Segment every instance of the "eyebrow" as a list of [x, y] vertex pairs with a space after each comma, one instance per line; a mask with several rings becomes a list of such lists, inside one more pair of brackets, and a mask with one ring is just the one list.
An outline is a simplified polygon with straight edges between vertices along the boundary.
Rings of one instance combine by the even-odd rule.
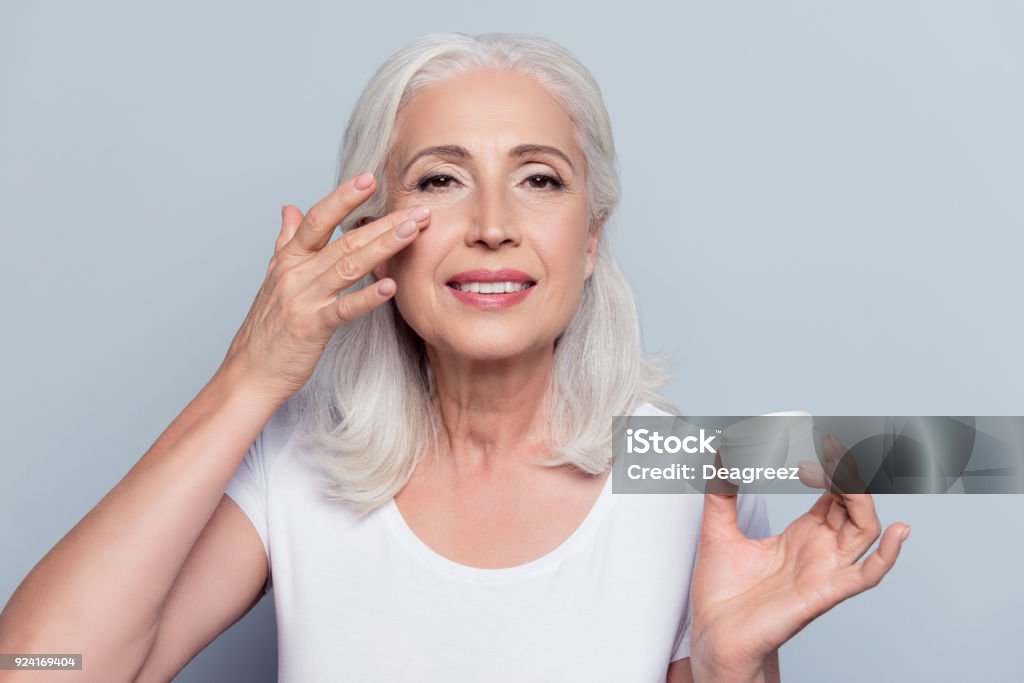
[[[472, 155], [465, 148], [458, 145], [439, 145], [425, 148], [414, 155], [407, 163], [401, 172], [403, 176], [407, 173], [413, 164], [422, 157], [431, 155], [462, 160], [470, 159]], [[575, 167], [567, 155], [556, 147], [539, 144], [521, 144], [511, 149], [508, 157], [519, 158], [533, 154], [550, 154], [563, 160], [575, 174]]]

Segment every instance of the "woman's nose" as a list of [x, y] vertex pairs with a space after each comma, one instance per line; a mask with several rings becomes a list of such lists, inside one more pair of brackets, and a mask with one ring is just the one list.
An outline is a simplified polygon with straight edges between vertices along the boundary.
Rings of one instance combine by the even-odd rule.
[[520, 234], [515, 222], [514, 209], [505, 189], [501, 187], [486, 187], [481, 185], [476, 188], [471, 205], [471, 213], [465, 240], [469, 246], [483, 244], [494, 250], [505, 243], [518, 244], [520, 240]]

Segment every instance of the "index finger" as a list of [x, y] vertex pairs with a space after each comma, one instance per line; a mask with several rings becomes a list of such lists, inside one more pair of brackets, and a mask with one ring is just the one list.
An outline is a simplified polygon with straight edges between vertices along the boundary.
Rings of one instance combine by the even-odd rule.
[[319, 251], [328, 243], [335, 229], [353, 210], [370, 196], [376, 185], [373, 175], [369, 172], [364, 172], [340, 184], [326, 197], [309, 209], [286, 248], [311, 253]]

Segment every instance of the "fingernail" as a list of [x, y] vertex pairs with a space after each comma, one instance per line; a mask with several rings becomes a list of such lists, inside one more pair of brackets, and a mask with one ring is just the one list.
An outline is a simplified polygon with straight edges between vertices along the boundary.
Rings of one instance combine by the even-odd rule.
[[281, 214], [282, 220], [284, 219], [285, 215], [285, 210], [286, 206], [282, 205], [281, 210]]
[[428, 207], [422, 206], [418, 206], [409, 211], [406, 217], [417, 222], [421, 222], [430, 216], [430, 211]]
[[412, 236], [417, 230], [417, 226], [415, 222], [410, 219], [399, 224], [395, 229], [396, 236], [403, 239]]
[[903, 543], [909, 536], [910, 532], [910, 528], [911, 527], [907, 526], [902, 533], [900, 537], [900, 542]]
[[370, 187], [373, 181], [373, 174], [369, 172], [364, 172], [356, 177], [353, 182], [355, 189], [360, 190], [364, 190]]
[[377, 288], [378, 294], [386, 296], [390, 294], [394, 291], [394, 283], [391, 281], [386, 281], [379, 284]]

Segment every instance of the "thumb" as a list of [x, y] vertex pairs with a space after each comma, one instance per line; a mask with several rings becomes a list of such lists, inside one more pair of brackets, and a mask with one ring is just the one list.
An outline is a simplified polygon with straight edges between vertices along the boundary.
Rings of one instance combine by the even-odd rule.
[[724, 494], [705, 492], [704, 497], [703, 515], [701, 532], [702, 538], [711, 539], [736, 539], [745, 537], [738, 525], [737, 518], [737, 494]]
[[289, 205], [283, 205], [281, 211], [282, 225], [275, 246], [275, 253], [278, 251], [293, 238], [304, 217], [301, 211], [296, 207]]
[[[702, 536], [716, 538], [734, 538], [745, 537], [738, 525], [737, 516], [737, 495], [738, 487], [725, 479], [716, 477], [706, 480], [705, 487], [702, 528]], [[718, 470], [722, 466], [720, 456], [716, 453], [715, 460], [716, 475]]]

